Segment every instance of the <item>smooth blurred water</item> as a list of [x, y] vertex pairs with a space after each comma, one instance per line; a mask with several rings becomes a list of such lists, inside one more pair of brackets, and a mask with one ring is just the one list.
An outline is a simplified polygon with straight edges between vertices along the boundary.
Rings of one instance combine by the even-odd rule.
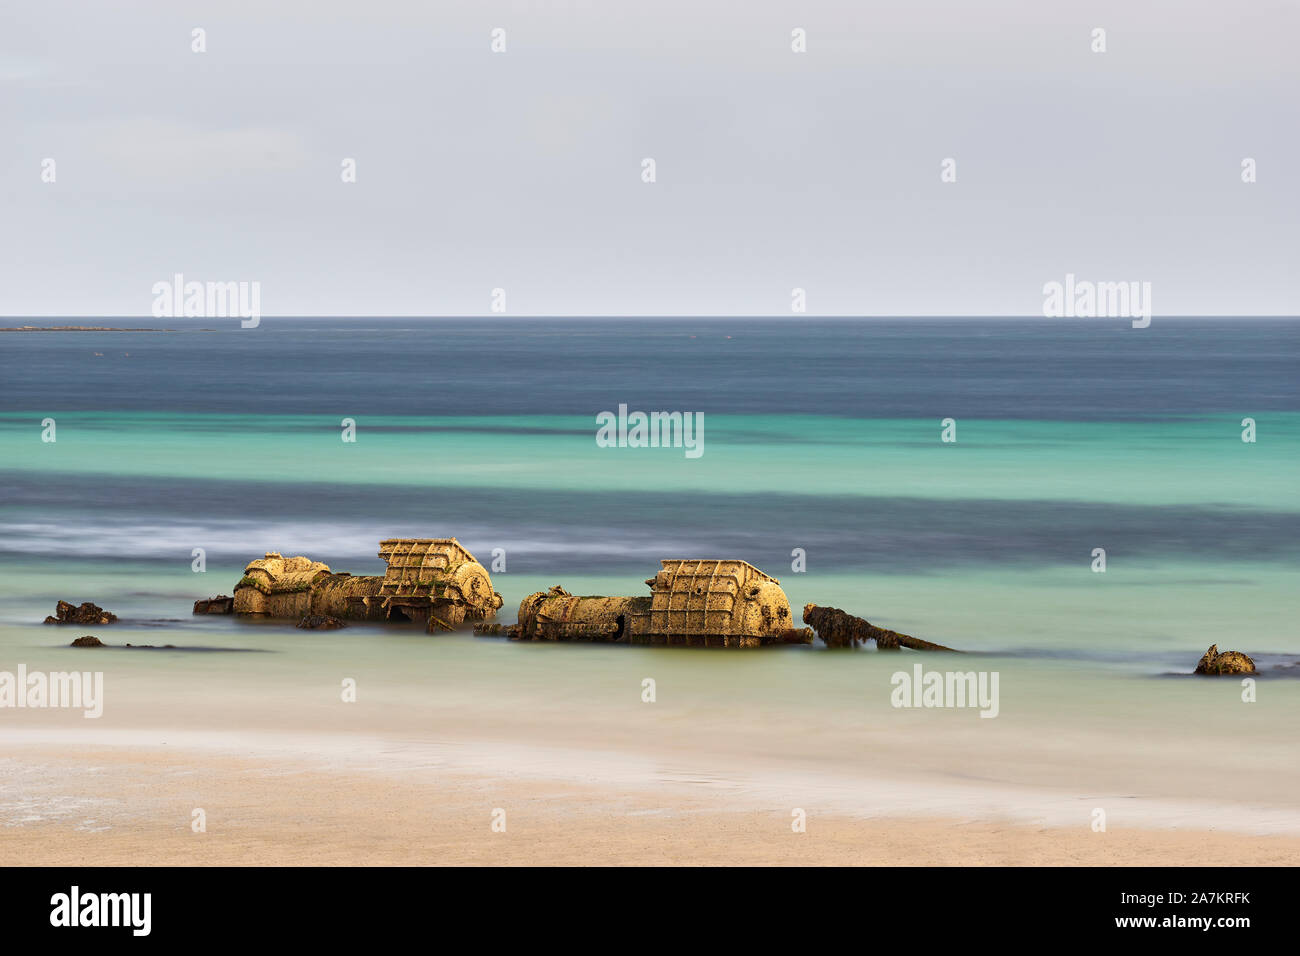
[[[73, 630], [124, 642], [258, 650], [263, 653], [106, 652], [118, 686], [162, 699], [195, 682], [289, 695], [322, 675], [360, 668], [414, 708], [434, 698], [491, 714], [549, 714], [556, 723], [592, 720], [649, 666], [674, 678], [677, 716], [724, 721], [738, 709], [794, 722], [806, 747], [808, 730], [834, 714], [883, 720], [895, 657], [791, 647], [744, 657], [667, 649], [536, 647], [382, 627], [321, 633], [189, 615], [193, 599], [230, 591], [246, 561], [272, 549], [325, 561], [338, 570], [376, 574], [380, 538], [455, 535], [486, 564], [504, 548], [507, 570], [492, 574], [511, 622], [520, 597], [557, 583], [576, 593], [641, 593], [663, 557], [742, 557], [781, 579], [793, 604], [834, 604], [896, 629], [979, 653], [964, 666], [1002, 670], [1004, 703], [999, 724], [1029, 735], [1096, 732], [1091, 754], [1133, 735], [1168, 746], [1193, 726], [1210, 740], [1247, 732], [1261, 753], [1288, 750], [1300, 712], [1296, 574], [1300, 567], [1300, 384], [1300, 321], [1161, 320], [1140, 331], [1122, 322], [758, 320], [265, 320], [261, 329], [172, 333], [0, 333], [0, 666], [66, 663]], [[678, 449], [597, 448], [595, 414], [618, 407], [705, 413], [704, 456], [691, 461]], [[1211, 642], [1256, 655], [1268, 690], [1252, 710], [1239, 703], [1237, 684], [1182, 678]], [[56, 629], [37, 624], [59, 598], [94, 601], [124, 616], [112, 629]], [[940, 442], [940, 419], [957, 419], [957, 444]], [[341, 419], [356, 419], [357, 443], [340, 441]], [[191, 571], [191, 549], [207, 549], [207, 573]], [[1242, 418], [1256, 419], [1258, 442], [1241, 442]], [[41, 442], [43, 418], [56, 419], [58, 442]], [[1107, 549], [1107, 573], [1091, 572], [1096, 547]], [[807, 572], [791, 572], [794, 548], [806, 550]], [[611, 718], [611, 739], [628, 730]]]

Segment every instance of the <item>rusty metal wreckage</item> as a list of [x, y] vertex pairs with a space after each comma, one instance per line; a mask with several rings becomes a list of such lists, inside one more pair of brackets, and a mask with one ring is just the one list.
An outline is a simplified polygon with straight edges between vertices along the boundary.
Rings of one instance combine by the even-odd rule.
[[513, 627], [490, 623], [504, 602], [494, 589], [488, 572], [455, 538], [396, 538], [380, 541], [379, 554], [388, 565], [383, 576], [357, 576], [333, 571], [325, 564], [303, 556], [287, 557], [272, 551], [248, 564], [231, 597], [221, 596], [196, 602], [194, 612], [299, 620], [302, 626], [342, 626], [345, 621], [416, 622], [432, 633], [473, 621], [478, 635], [503, 635], [518, 641], [586, 642], [738, 648], [812, 643], [814, 634], [831, 647], [853, 647], [871, 640], [882, 650], [912, 649], [946, 651], [953, 649], [878, 627], [838, 609], [806, 604], [802, 620], [813, 627], [795, 627], [790, 604], [778, 580], [740, 559], [664, 559], [656, 575], [646, 580], [650, 593], [632, 596], [574, 595], [559, 586], [523, 598]]
[[[879, 651], [917, 650], [961, 653], [956, 649], [883, 628], [837, 608], [805, 604], [801, 620], [811, 627], [795, 628], [789, 602], [777, 579], [740, 559], [664, 559], [657, 574], [645, 581], [651, 593], [634, 596], [574, 595], [559, 586], [525, 596], [519, 606], [516, 625], [490, 623], [504, 603], [486, 569], [454, 538], [394, 538], [381, 541], [379, 555], [387, 562], [384, 576], [359, 576], [333, 571], [325, 564], [300, 555], [287, 558], [275, 551], [248, 563], [232, 594], [195, 601], [194, 613], [297, 620], [300, 627], [341, 627], [348, 621], [421, 623], [428, 632], [449, 631], [467, 622], [477, 622], [474, 633], [520, 641], [583, 642], [737, 648], [813, 643], [814, 635], [830, 648], [852, 648], [872, 641]], [[1255, 674], [1254, 660], [1239, 651], [1220, 652], [1212, 645], [1194, 670], [1201, 675]], [[48, 624], [117, 618], [94, 605], [59, 602], [58, 616], [45, 619]]]

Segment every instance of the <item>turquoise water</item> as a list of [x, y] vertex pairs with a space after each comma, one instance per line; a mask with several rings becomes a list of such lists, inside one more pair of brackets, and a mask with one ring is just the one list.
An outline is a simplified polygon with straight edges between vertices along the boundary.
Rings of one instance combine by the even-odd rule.
[[[1300, 414], [1275, 412], [1256, 418], [1261, 441], [1242, 443], [1239, 414], [1139, 422], [958, 420], [957, 443], [942, 443], [940, 421], [797, 416], [707, 416], [703, 456], [693, 461], [675, 448], [607, 449], [596, 446], [592, 416], [349, 416], [345, 404], [337, 415], [68, 412], [57, 416], [58, 443], [40, 443], [41, 410], [0, 413], [0, 435], [7, 471], [158, 478], [451, 488], [684, 492], [708, 494], [778, 494], [1104, 502], [1120, 505], [1232, 505], [1291, 510], [1300, 473]], [[339, 423], [345, 416], [359, 421], [357, 442], [342, 443]]]

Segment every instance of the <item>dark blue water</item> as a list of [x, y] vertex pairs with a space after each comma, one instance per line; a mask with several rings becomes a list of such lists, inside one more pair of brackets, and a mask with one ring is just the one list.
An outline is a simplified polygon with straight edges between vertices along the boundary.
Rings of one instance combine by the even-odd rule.
[[[522, 320], [264, 319], [258, 329], [240, 329], [236, 320], [72, 320], [88, 324], [217, 329], [162, 335], [119, 333], [0, 333], [0, 410], [158, 409], [234, 413], [313, 413], [342, 404], [357, 414], [590, 414], [625, 401], [631, 408], [696, 410], [717, 414], [805, 414], [874, 418], [970, 418], [1074, 420], [1144, 420], [1248, 409], [1258, 412], [1300, 410], [1300, 320], [1156, 319], [1148, 329], [1133, 329], [1127, 320], [926, 320], [710, 319]], [[57, 324], [47, 320], [14, 320], [11, 324]]]

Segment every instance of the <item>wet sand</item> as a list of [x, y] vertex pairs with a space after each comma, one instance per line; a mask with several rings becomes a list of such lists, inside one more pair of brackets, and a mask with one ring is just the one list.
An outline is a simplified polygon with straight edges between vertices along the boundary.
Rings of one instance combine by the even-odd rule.
[[[275, 753], [257, 757], [231, 756], [206, 747], [130, 746], [68, 748], [31, 738], [8, 750], [0, 793], [0, 862], [9, 865], [623, 865], [730, 864], [951, 865], [1062, 864], [1096, 866], [1149, 865], [1294, 865], [1300, 862], [1300, 836], [1244, 834], [1218, 830], [1066, 827], [905, 815], [875, 816], [847, 813], [842, 807], [806, 805], [806, 832], [793, 832], [793, 806], [777, 804], [761, 793], [720, 793], [715, 781], [686, 779], [639, 786], [599, 779], [579, 767], [568, 781], [505, 773], [454, 771], [373, 750], [349, 767]], [[206, 832], [193, 832], [194, 810], [203, 809]], [[505, 832], [492, 830], [501, 815], [504, 810]]]

